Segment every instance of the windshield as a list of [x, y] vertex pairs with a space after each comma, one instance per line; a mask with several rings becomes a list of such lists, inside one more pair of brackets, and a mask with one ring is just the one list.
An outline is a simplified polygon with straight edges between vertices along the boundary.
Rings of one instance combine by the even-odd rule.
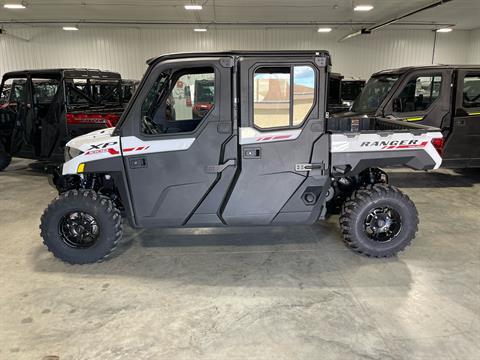
[[400, 75], [381, 75], [370, 78], [365, 87], [361, 93], [356, 99], [352, 107], [352, 111], [359, 113], [372, 113], [376, 111], [391, 89], [398, 79]]

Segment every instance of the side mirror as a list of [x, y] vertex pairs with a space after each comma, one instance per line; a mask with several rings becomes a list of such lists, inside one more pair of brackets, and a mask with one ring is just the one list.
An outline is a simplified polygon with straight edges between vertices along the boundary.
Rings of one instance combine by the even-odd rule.
[[392, 108], [393, 112], [401, 112], [402, 110], [402, 103], [400, 99], [401, 98], [395, 98], [393, 99]]

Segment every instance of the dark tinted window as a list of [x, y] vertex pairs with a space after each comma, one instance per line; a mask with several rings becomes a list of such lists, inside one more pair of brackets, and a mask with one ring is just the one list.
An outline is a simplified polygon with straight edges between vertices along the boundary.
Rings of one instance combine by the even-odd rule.
[[480, 75], [476, 74], [474, 75], [466, 75], [464, 79], [463, 94], [463, 108], [473, 108], [480, 107]]
[[411, 112], [427, 110], [432, 103], [437, 99], [440, 93], [442, 78], [440, 74], [428, 75], [417, 76], [409, 80], [398, 97], [400, 101], [401, 111], [399, 112]]

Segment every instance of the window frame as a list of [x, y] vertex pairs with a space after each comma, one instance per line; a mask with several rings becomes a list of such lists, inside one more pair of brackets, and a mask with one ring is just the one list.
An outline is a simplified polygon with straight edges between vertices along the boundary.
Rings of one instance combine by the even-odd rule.
[[[278, 62], [280, 63], [258, 63], [253, 67], [250, 78], [251, 84], [251, 92], [248, 94], [249, 98], [249, 107], [250, 117], [249, 122], [254, 129], [263, 132], [267, 132], [281, 130], [299, 129], [303, 127], [308, 120], [312, 112], [315, 108], [317, 104], [318, 94], [318, 84], [319, 78], [317, 68], [312, 63], [306, 62], [288, 62], [284, 63]], [[255, 74], [259, 68], [290, 68], [289, 109], [289, 126], [281, 126], [262, 128], [255, 124], [254, 98], [255, 90]], [[293, 120], [294, 111], [293, 107], [294, 95], [294, 67], [308, 66], [313, 70], [314, 80], [314, 91], [312, 104], [302, 121], [302, 122], [297, 125], [293, 125]]]
[[[210, 64], [201, 65], [195, 64], [182, 64], [178, 66], [173, 66], [169, 68], [163, 69], [156, 74], [156, 78], [151, 83], [149, 88], [146, 92], [137, 110], [138, 112], [138, 119], [137, 130], [139, 135], [147, 139], [151, 138], [166, 137], [182, 137], [191, 135], [201, 131], [206, 126], [208, 118], [215, 111], [220, 98], [220, 91], [216, 91], [220, 88], [220, 73], [216, 66], [212, 63]], [[215, 91], [214, 96], [214, 103], [211, 108], [200, 121], [196, 127], [196, 128], [191, 131], [186, 132], [166, 133], [150, 134], [143, 132], [142, 125], [143, 118], [142, 111], [142, 105], [146, 98], [150, 89], [162, 72], [170, 72], [170, 78], [167, 80], [172, 82], [169, 87], [169, 91], [165, 94], [170, 94], [173, 90], [177, 81], [180, 77], [189, 73], [193, 69], [202, 69], [209, 68], [213, 70]], [[165, 96], [162, 100], [163, 102], [166, 98]], [[182, 120], [186, 122], [190, 120]]]
[[[399, 88], [396, 95], [394, 95], [394, 98], [400, 98], [401, 94], [408, 84], [412, 79], [417, 79], [423, 77], [427, 77], [434, 78], [438, 76], [441, 78], [438, 95], [435, 100], [431, 102], [427, 108], [422, 110], [404, 111], [399, 112], [398, 110], [395, 114], [416, 114], [427, 113], [434, 104], [441, 99], [442, 93], [442, 88], [444, 84], [445, 79], [445, 75], [441, 70], [440, 72], [422, 73], [415, 73], [406, 80]], [[432, 83], [433, 85], [433, 80]]]

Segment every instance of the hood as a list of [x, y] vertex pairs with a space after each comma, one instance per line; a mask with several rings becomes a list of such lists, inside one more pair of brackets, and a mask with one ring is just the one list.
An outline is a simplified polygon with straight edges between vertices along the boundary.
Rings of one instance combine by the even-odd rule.
[[111, 128], [97, 130], [80, 136], [74, 138], [67, 143], [66, 146], [78, 149], [81, 149], [83, 145], [92, 143], [97, 142], [102, 142], [107, 141], [110, 139], [115, 128], [111, 126]]

